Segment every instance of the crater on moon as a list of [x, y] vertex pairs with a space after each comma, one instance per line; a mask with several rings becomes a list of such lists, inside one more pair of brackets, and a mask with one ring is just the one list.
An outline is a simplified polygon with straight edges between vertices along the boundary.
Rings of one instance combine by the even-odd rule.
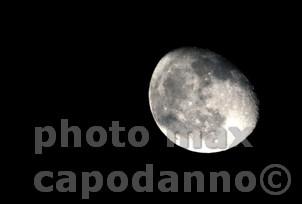
[[[241, 142], [252, 132], [256, 125], [258, 117], [258, 101], [248, 80], [238, 69], [222, 56], [208, 50], [196, 48], [181, 48], [170, 52], [161, 59], [154, 70], [151, 80], [149, 90], [149, 102], [154, 119], [161, 130], [172, 142], [191, 151], [207, 153], [223, 151], [235, 146]], [[231, 130], [235, 128], [236, 132]]]

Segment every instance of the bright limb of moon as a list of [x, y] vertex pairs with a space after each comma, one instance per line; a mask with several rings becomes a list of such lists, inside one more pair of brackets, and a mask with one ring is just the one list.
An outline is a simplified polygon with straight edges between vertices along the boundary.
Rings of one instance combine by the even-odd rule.
[[165, 55], [158, 63], [154, 71], [150, 82], [149, 93], [149, 100], [151, 111], [156, 122], [161, 131], [174, 143], [191, 151], [205, 153], [224, 151], [237, 145], [244, 140], [247, 136], [251, 134], [256, 125], [258, 117], [258, 101], [248, 80], [238, 69], [223, 57], [210, 51], [197, 48], [182, 48], [173, 51]]

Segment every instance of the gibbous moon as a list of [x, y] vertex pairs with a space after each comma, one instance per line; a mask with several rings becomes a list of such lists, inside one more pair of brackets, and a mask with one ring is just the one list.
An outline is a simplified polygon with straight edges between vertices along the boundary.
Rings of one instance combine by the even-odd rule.
[[161, 131], [174, 143], [191, 151], [205, 153], [220, 152], [231, 148], [242, 142], [247, 136], [251, 134], [256, 125], [258, 117], [258, 101], [251, 85], [247, 78], [232, 64], [222, 56], [211, 51], [203, 49], [186, 47], [175, 50], [168, 53], [159, 61], [154, 71], [150, 82], [149, 91], [149, 100], [151, 111], [156, 122]]

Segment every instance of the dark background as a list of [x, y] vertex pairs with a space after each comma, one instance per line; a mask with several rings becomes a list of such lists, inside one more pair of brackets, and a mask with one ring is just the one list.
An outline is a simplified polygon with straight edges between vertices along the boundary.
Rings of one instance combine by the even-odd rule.
[[[232, 179], [238, 171], [247, 170], [252, 171], [257, 175], [269, 164], [278, 163], [287, 167], [292, 173], [292, 185], [288, 192], [281, 196], [273, 197], [263, 192], [258, 182], [255, 190], [251, 193], [238, 193], [231, 178], [232, 193], [162, 194], [134, 194], [130, 185], [127, 194], [111, 194], [105, 185], [99, 193], [92, 193], [90, 200], [108, 202], [173, 202], [181, 198], [188, 202], [216, 201], [218, 199], [240, 202], [262, 200], [283, 201], [297, 194], [298, 145], [295, 141], [298, 121], [294, 117], [295, 111], [297, 81], [293, 79], [299, 64], [296, 51], [298, 47], [295, 18], [284, 14], [284, 10], [271, 7], [253, 9], [246, 6], [240, 9], [209, 8], [198, 5], [202, 9], [177, 10], [167, 7], [160, 15], [156, 9], [145, 7], [146, 10], [138, 9], [123, 9], [106, 11], [105, 7], [98, 12], [86, 15], [76, 10], [71, 14], [59, 15], [55, 12], [44, 13], [43, 9], [36, 14], [28, 13], [29, 20], [25, 20], [22, 41], [26, 43], [22, 48], [25, 58], [25, 68], [19, 73], [26, 89], [20, 92], [20, 97], [24, 102], [22, 108], [28, 112], [26, 121], [27, 127], [26, 138], [32, 143], [27, 147], [30, 153], [25, 168], [29, 170], [26, 197], [34, 202], [81, 201], [81, 172], [99, 170], [105, 177], [112, 171], [121, 170], [129, 174], [129, 179], [134, 172], [145, 169], [145, 164], [153, 164], [155, 175], [154, 191], [157, 191], [158, 171], [169, 170], [179, 172], [179, 191], [182, 192], [181, 174], [185, 171], [201, 171], [206, 175], [211, 171], [225, 170], [230, 172]], [[183, 46], [193, 46], [209, 49], [222, 55], [235, 64], [248, 78], [254, 87], [260, 103], [260, 116], [256, 129], [248, 138], [254, 148], [245, 148], [241, 145], [225, 152], [210, 154], [198, 154], [178, 147], [165, 149], [166, 138], [157, 127], [150, 111], [148, 97], [149, 84], [153, 70], [161, 57], [171, 50]], [[133, 148], [127, 141], [126, 133], [121, 133], [121, 141], [126, 141], [126, 148], [116, 148], [111, 145], [109, 134], [107, 145], [98, 149], [86, 145], [84, 134], [89, 127], [96, 125], [103, 126], [107, 131], [114, 119], [128, 130], [135, 125], [145, 126], [150, 132], [150, 142], [143, 148]], [[38, 193], [33, 185], [34, 174], [44, 170], [56, 171], [67, 170], [74, 171], [78, 177], [78, 193]], [[43, 149], [43, 155], [34, 155], [34, 127], [52, 125], [57, 129], [57, 142], [55, 146]], [[60, 148], [60, 119], [69, 119], [69, 124], [79, 126], [82, 131], [82, 148]], [[209, 192], [209, 187], [206, 182], [204, 191]]]

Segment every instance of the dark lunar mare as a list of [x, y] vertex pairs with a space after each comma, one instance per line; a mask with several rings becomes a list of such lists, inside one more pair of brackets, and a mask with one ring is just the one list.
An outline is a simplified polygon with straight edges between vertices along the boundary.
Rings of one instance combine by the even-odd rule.
[[191, 65], [193, 70], [197, 75], [198, 76], [202, 78], [210, 72], [211, 73], [218, 79], [223, 81], [229, 79], [233, 78], [232, 77], [231, 71], [236, 69], [228, 60], [221, 56], [210, 51], [206, 50], [195, 50], [191, 53], [193, 53], [193, 58], [196, 59]]

